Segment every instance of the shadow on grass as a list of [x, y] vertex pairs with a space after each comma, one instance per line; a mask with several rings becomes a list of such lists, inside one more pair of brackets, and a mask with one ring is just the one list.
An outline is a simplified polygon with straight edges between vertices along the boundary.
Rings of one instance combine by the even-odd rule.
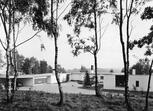
[[87, 86], [89, 87], [85, 86], [87, 87], [82, 86], [81, 87], [77, 87], [81, 89], [91, 90], [95, 90], [95, 87], [93, 86]]

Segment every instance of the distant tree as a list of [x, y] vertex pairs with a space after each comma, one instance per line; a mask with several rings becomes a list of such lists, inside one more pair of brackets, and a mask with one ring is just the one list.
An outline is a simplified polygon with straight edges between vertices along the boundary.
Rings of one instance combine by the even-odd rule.
[[43, 60], [41, 61], [40, 62], [40, 73], [42, 74], [47, 72], [47, 62]]
[[66, 70], [60, 65], [58, 65], [57, 68], [58, 68], [58, 72], [61, 73], [66, 73]]
[[149, 59], [145, 58], [147, 59], [141, 59], [135, 64], [130, 68], [130, 74], [132, 74], [132, 70], [135, 69], [136, 70], [136, 74], [139, 75], [148, 75], [149, 74], [149, 70], [150, 66], [149, 63]]
[[84, 85], [83, 83], [84, 87], [89, 86], [91, 85], [90, 78], [88, 71], [86, 71], [85, 74], [84, 81]]
[[39, 74], [41, 69], [40, 69], [39, 65], [39, 61], [34, 57], [31, 57], [30, 60], [30, 72], [33, 74]]
[[85, 66], [81, 66], [80, 72], [84, 72], [88, 71], [86, 67]]
[[26, 58], [24, 61], [22, 68], [23, 73], [26, 74], [30, 74], [31, 72], [30, 67], [31, 69], [30, 60], [29, 58]]
[[25, 58], [22, 54], [21, 56], [18, 52], [16, 52], [16, 56], [17, 60], [16, 58], [17, 62], [17, 68], [18, 72], [23, 72], [22, 68], [24, 63]]
[[49, 64], [47, 68], [47, 73], [52, 73], [53, 71], [53, 69]]
[[110, 72], [113, 73], [115, 71], [112, 69], [110, 69]]

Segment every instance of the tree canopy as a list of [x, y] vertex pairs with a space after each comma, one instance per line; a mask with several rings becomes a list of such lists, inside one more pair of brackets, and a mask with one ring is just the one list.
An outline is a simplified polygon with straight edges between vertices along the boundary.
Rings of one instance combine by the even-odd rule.
[[130, 72], [132, 75], [132, 70], [135, 69], [137, 75], [148, 75], [149, 74], [149, 70], [150, 66], [149, 63], [149, 59], [145, 58], [146, 59], [141, 59], [135, 64], [130, 68]]

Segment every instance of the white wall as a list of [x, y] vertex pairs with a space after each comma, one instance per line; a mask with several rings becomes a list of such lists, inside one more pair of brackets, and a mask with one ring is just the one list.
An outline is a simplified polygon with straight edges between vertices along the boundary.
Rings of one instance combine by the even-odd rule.
[[83, 81], [85, 76], [85, 73], [72, 73], [70, 76], [70, 80], [79, 80]]
[[[134, 90], [134, 88], [135, 86], [137, 91], [147, 91], [148, 83], [148, 79], [149, 75], [130, 75], [129, 78], [129, 83], [128, 81], [129, 89], [130, 90]], [[116, 87], [115, 84], [116, 84], [115, 81], [115, 75], [104, 75], [104, 79], [103, 86], [104, 84], [104, 89], [111, 89], [120, 90], [124, 90], [124, 86], [123, 88], [121, 87]], [[150, 87], [150, 91], [153, 91], [153, 75], [151, 80]], [[136, 87], [136, 80], [137, 81], [139, 81], [139, 87]]]
[[[139, 87], [136, 87], [136, 90], [139, 91], [147, 91], [148, 83], [148, 81], [149, 75], [130, 75], [129, 78], [129, 88], [130, 90], [134, 90], [133, 86], [134, 88], [136, 85], [136, 81], [139, 81]], [[150, 91], [153, 91], [153, 79], [152, 77], [150, 87]]]
[[67, 73], [60, 73], [59, 76], [60, 74], [59, 78], [60, 76], [60, 82], [65, 82], [66, 81]]
[[57, 83], [55, 74], [52, 74], [51, 77], [51, 83]]
[[104, 75], [104, 82], [103, 83], [104, 89], [115, 89], [115, 75]]
[[[69, 73], [59, 73], [59, 76], [60, 82], [65, 82], [67, 77], [67, 74]], [[55, 74], [53, 73], [51, 76], [51, 83], [57, 83]]]

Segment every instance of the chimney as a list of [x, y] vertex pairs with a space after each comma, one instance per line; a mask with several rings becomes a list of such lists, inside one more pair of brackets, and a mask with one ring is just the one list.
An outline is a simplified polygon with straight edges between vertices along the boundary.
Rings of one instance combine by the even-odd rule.
[[136, 75], [136, 69], [132, 69], [132, 75]]
[[93, 74], [94, 74], [93, 64], [92, 66], [91, 64], [91, 69], [90, 73]]

